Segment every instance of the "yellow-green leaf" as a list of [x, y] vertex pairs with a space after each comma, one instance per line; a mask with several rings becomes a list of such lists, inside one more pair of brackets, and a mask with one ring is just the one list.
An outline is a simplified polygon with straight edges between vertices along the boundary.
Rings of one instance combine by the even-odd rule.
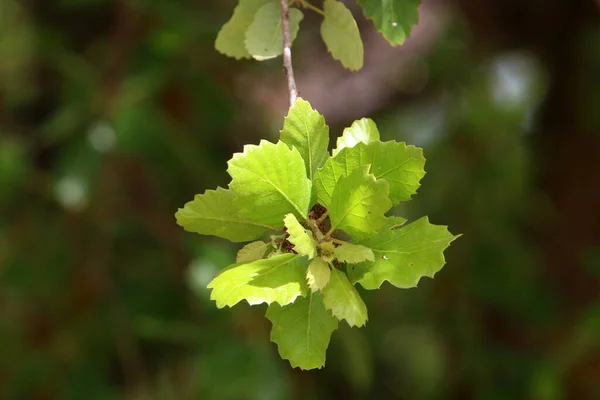
[[367, 308], [360, 295], [348, 279], [345, 273], [335, 268], [332, 271], [330, 281], [323, 290], [323, 301], [325, 308], [331, 311], [334, 316], [340, 320], [344, 319], [351, 326], [362, 326], [366, 324], [368, 317]]
[[306, 259], [294, 254], [285, 254], [265, 259], [258, 260], [247, 264], [235, 264], [225, 269], [214, 279], [209, 283], [208, 288], [212, 289], [211, 299], [216, 301], [218, 309], [227, 306], [231, 307], [244, 299], [251, 305], [265, 303], [269, 304], [276, 302], [282, 305], [290, 304], [299, 297], [307, 295], [307, 287], [305, 279]]
[[298, 221], [294, 215], [290, 213], [284, 217], [284, 224], [289, 235], [288, 239], [294, 246], [294, 251], [301, 255], [306, 256], [310, 259], [314, 258], [316, 254], [316, 244], [311, 231], [304, 228]]
[[[245, 39], [245, 45], [246, 49], [251, 56], [258, 60], [264, 60], [276, 57], [283, 53], [283, 36], [281, 10], [279, 2], [271, 2], [264, 5], [257, 11], [251, 24], [246, 32]], [[289, 8], [289, 21], [290, 37], [292, 42], [294, 41], [299, 29], [299, 25], [303, 17], [303, 12], [296, 8]]]
[[334, 0], [326, 0], [324, 4], [324, 19], [321, 26], [321, 35], [327, 47], [333, 58], [340, 61], [344, 67], [350, 70], [357, 70], [361, 69], [363, 65], [364, 53], [363, 45], [359, 30], [355, 20], [352, 14], [342, 2]]
[[329, 264], [320, 258], [315, 258], [309, 265], [307, 272], [307, 281], [308, 285], [311, 290], [316, 291], [323, 289], [327, 284], [329, 282], [331, 271]]
[[260, 241], [256, 241], [246, 245], [238, 251], [236, 259], [236, 263], [247, 263], [262, 259], [267, 251], [268, 247], [267, 243]]
[[289, 360], [292, 367], [298, 367], [304, 370], [320, 368], [325, 365], [326, 351], [330, 341], [331, 335], [338, 325], [338, 320], [330, 314], [324, 307], [321, 294], [317, 292], [313, 292], [305, 298], [298, 298], [294, 303], [284, 307], [274, 304], [270, 305], [267, 310], [266, 317], [272, 322], [271, 340], [277, 344], [280, 356], [284, 359]]
[[274, 2], [274, 0], [240, 0], [238, 5], [235, 9], [232, 16], [228, 22], [222, 27], [217, 36], [215, 44], [216, 50], [230, 57], [238, 59], [247, 58], [251, 58], [251, 54], [246, 50], [245, 43], [246, 32], [252, 23], [257, 12], [263, 5]]

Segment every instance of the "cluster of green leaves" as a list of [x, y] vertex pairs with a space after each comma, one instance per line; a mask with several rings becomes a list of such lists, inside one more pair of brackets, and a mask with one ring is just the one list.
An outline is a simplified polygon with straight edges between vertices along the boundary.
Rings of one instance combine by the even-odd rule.
[[[273, 58], [282, 54], [283, 48], [282, 21], [279, 0], [240, 0], [231, 18], [222, 28], [217, 37], [215, 46], [218, 51], [235, 59], [250, 58], [261, 60]], [[302, 8], [314, 11], [323, 17], [321, 28], [321, 36], [333, 58], [341, 62], [344, 67], [350, 70], [358, 70], [362, 68], [364, 55], [363, 44], [357, 24], [351, 12], [344, 3], [336, 0], [325, 0], [321, 9], [305, 0], [292, 0], [289, 13], [290, 21], [290, 35], [292, 41], [296, 38], [303, 15]], [[413, 25], [418, 22], [418, 9], [420, 0], [357, 0], [366, 16], [374, 21], [375, 26], [391, 45], [400, 45], [407, 38]]]
[[218, 307], [233, 306], [245, 299], [250, 305], [267, 303], [266, 317], [272, 322], [271, 340], [277, 343], [280, 355], [295, 367], [309, 369], [323, 367], [331, 335], [342, 319], [351, 326], [364, 326], [368, 320], [367, 308], [355, 286], [356, 282], [366, 289], [378, 289], [385, 280], [400, 288], [414, 287], [423, 276], [432, 277], [445, 264], [443, 252], [455, 238], [445, 227], [430, 224], [426, 217], [404, 226], [406, 219], [386, 215], [393, 205], [410, 199], [419, 187], [424, 171], [425, 160], [421, 149], [393, 141], [381, 142], [378, 128], [372, 120], [362, 118], [344, 131], [331, 155], [328, 151], [329, 129], [323, 117], [304, 100], [298, 99], [288, 113], [278, 142], [274, 144], [264, 140], [258, 145], [247, 145], [228, 162], [228, 172], [232, 179], [228, 189], [209, 190], [197, 196], [176, 213], [177, 222], [188, 231], [221, 237], [234, 242], [250, 242], [238, 252], [236, 263], [225, 268], [208, 286]]

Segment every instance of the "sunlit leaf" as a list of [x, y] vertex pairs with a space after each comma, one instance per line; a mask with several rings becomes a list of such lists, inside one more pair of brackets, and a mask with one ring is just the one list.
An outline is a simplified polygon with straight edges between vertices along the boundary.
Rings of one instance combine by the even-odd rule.
[[256, 241], [246, 245], [238, 251], [236, 259], [236, 263], [247, 263], [258, 260], [263, 258], [263, 257], [267, 251], [268, 247], [267, 243], [260, 241]]
[[332, 152], [333, 156], [335, 156], [344, 148], [349, 147], [353, 147], [357, 144], [362, 142], [363, 143], [368, 144], [372, 142], [380, 140], [380, 133], [374, 121], [368, 118], [363, 118], [356, 121], [349, 127], [344, 129], [342, 136], [338, 137], [336, 147]]
[[284, 219], [284, 223], [288, 234], [289, 234], [288, 241], [294, 245], [294, 251], [301, 255], [306, 256], [310, 259], [314, 258], [316, 254], [316, 244], [311, 231], [306, 229], [301, 225], [293, 214], [287, 214]]
[[307, 101], [299, 98], [290, 109], [281, 132], [281, 141], [292, 147], [296, 147], [305, 161], [308, 179], [313, 179], [313, 176], [317, 169], [323, 166], [328, 158], [329, 130], [322, 115], [313, 109]]
[[326, 309], [330, 310], [334, 316], [340, 320], [344, 319], [351, 326], [362, 326], [366, 324], [368, 317], [367, 312], [367, 308], [360, 295], [348, 279], [345, 273], [335, 268], [331, 271], [331, 277], [326, 287], [322, 290], [323, 294], [323, 303]]
[[335, 258], [340, 262], [351, 263], [356, 263], [369, 260], [370, 261], [374, 261], [374, 256], [372, 250], [367, 247], [350, 243], [345, 243], [335, 248], [334, 253]]
[[420, 181], [425, 174], [424, 168], [425, 159], [420, 148], [393, 141], [383, 142], [375, 141], [368, 144], [358, 143], [353, 147], [345, 147], [333, 158], [328, 159], [324, 167], [319, 169], [314, 180], [315, 189], [319, 203], [328, 208], [337, 180], [361, 166], [371, 165], [370, 172], [378, 179], [385, 179], [389, 184], [389, 197], [393, 204], [410, 199], [416, 192], [420, 185]]
[[320, 258], [315, 258], [309, 265], [307, 272], [307, 281], [308, 285], [311, 290], [316, 291], [323, 289], [329, 281], [331, 273], [331, 268], [327, 262]]
[[307, 292], [305, 273], [306, 273], [306, 258], [293, 254], [281, 255], [244, 264], [234, 265], [227, 268], [208, 284], [208, 288], [212, 289], [211, 299], [216, 301], [218, 309], [227, 306], [231, 307], [244, 299], [251, 305], [265, 303], [270, 304], [274, 302], [283, 305], [290, 304], [300, 296], [305, 296]]
[[224, 238], [234, 242], [241, 242], [254, 240], [262, 236], [270, 230], [277, 229], [277, 227], [257, 222], [241, 216], [234, 204], [234, 196], [232, 192], [218, 187], [216, 191], [208, 190], [203, 194], [195, 196], [194, 200], [189, 202], [175, 214], [177, 223], [187, 231], [199, 233], [205, 235], [212, 235]]
[[283, 141], [275, 144], [265, 141], [261, 141], [260, 145], [245, 145], [243, 153], [236, 153], [228, 163], [228, 172], [233, 179], [229, 187], [236, 196], [234, 202], [240, 210], [240, 214], [249, 220], [272, 226], [283, 227], [283, 217], [290, 212], [295, 214], [299, 219], [304, 220], [308, 213], [312, 182], [307, 178], [303, 159], [296, 148], [290, 149]]
[[348, 266], [348, 272], [352, 281], [360, 283], [365, 289], [378, 289], [384, 281], [388, 281], [393, 285], [400, 288], [408, 288], [416, 286], [421, 277], [432, 277], [446, 264], [443, 252], [457, 236], [452, 235], [445, 226], [434, 225], [430, 224], [426, 216], [404, 227], [394, 229], [387, 226], [379, 231], [377, 235], [361, 242], [361, 244], [372, 249], [375, 256], [375, 262], [368, 261]]
[[330, 314], [324, 307], [321, 294], [313, 292], [304, 298], [299, 298], [292, 304], [282, 307], [277, 304], [273, 304], [268, 307], [266, 315], [273, 325], [271, 333], [271, 340], [277, 344], [280, 356], [284, 359], [289, 360], [292, 367], [298, 367], [305, 370], [324, 367], [326, 352], [332, 333], [338, 327], [338, 320]]
[[384, 215], [391, 208], [392, 204], [388, 198], [389, 186], [385, 180], [378, 180], [368, 172], [369, 165], [357, 168], [347, 176], [341, 177], [338, 181], [333, 191], [329, 213], [332, 225], [331, 230], [340, 229], [351, 235], [355, 241], [376, 234], [378, 229], [384, 226], [386, 219]]

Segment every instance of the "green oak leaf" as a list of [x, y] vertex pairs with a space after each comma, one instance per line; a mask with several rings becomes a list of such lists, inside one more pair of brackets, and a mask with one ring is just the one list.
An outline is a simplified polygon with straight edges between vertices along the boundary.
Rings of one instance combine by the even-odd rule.
[[356, 263], [366, 261], [374, 261], [374, 255], [371, 249], [367, 247], [360, 245], [349, 243], [345, 243], [335, 248], [334, 253], [335, 258], [340, 262], [351, 263]]
[[363, 118], [356, 121], [348, 128], [345, 128], [342, 135], [337, 140], [336, 147], [332, 152], [333, 156], [335, 156], [344, 148], [349, 147], [353, 147], [357, 144], [362, 142], [363, 143], [368, 144], [372, 142], [380, 140], [380, 133], [374, 121], [368, 118]]
[[268, 244], [262, 241], [256, 241], [246, 245], [238, 251], [236, 258], [236, 263], [247, 263], [255, 261], [263, 258], [268, 249]]
[[377, 30], [382, 33], [386, 40], [394, 46], [402, 44], [410, 34], [412, 28], [418, 21], [418, 9], [420, 4], [420, 0], [358, 0], [358, 4], [362, 6], [364, 13], [367, 18], [372, 19]]
[[325, 363], [326, 351], [330, 341], [331, 335], [338, 325], [338, 320], [330, 314], [324, 307], [321, 294], [313, 292], [304, 298], [299, 298], [292, 304], [283, 307], [277, 304], [272, 304], [267, 308], [266, 317], [272, 322], [271, 340], [277, 344], [279, 353], [282, 358], [289, 360], [292, 367], [298, 367], [304, 370], [324, 367]]
[[271, 230], [279, 229], [277, 226], [257, 222], [241, 216], [234, 204], [234, 194], [230, 191], [219, 187], [216, 191], [208, 190], [203, 194], [196, 195], [194, 199], [186, 204], [175, 213], [177, 223], [187, 231], [207, 235], [212, 235], [224, 238], [234, 242], [241, 242], [255, 240]]
[[331, 273], [330, 265], [321, 258], [316, 258], [309, 264], [306, 275], [308, 286], [311, 290], [316, 291], [323, 289], [329, 281]]
[[329, 214], [331, 221], [331, 232], [337, 229], [341, 229], [350, 235], [357, 241], [376, 234], [378, 229], [384, 226], [386, 222], [385, 213], [391, 208], [392, 204], [388, 198], [389, 186], [386, 180], [376, 180], [375, 176], [369, 173], [369, 165], [364, 165], [356, 169], [348, 175], [340, 178], [337, 182], [332, 194]]
[[306, 269], [306, 258], [293, 254], [281, 255], [244, 264], [235, 264], [227, 268], [208, 284], [208, 288], [212, 290], [210, 298], [216, 301], [218, 309], [227, 306], [231, 307], [244, 299], [251, 305], [265, 303], [270, 304], [274, 302], [284, 305], [292, 303], [299, 297], [307, 295], [307, 288], [305, 279]]
[[[279, 2], [270, 2], [265, 4], [257, 11], [251, 24], [246, 32], [245, 39], [245, 46], [247, 51], [254, 58], [258, 60], [264, 60], [274, 58], [282, 54], [283, 50], [283, 39], [281, 9]], [[303, 17], [303, 12], [296, 8], [289, 8], [289, 20], [290, 36], [292, 43], [295, 39], [299, 29], [299, 25]]]
[[323, 303], [326, 309], [331, 311], [334, 316], [340, 320], [344, 319], [351, 326], [361, 326], [365, 325], [368, 319], [367, 308], [360, 295], [348, 279], [345, 273], [335, 268], [331, 273], [331, 277], [326, 287], [322, 290], [323, 294]]
[[303, 159], [296, 148], [290, 149], [283, 141], [275, 144], [262, 140], [259, 146], [253, 145], [245, 145], [243, 153], [236, 153], [228, 163], [228, 171], [232, 179], [229, 187], [236, 196], [233, 203], [240, 209], [240, 214], [249, 220], [269, 226], [281, 227], [283, 223], [283, 217], [290, 212], [294, 213], [299, 219], [304, 220], [308, 213], [310, 203], [312, 182], [307, 178]]
[[343, 3], [335, 0], [325, 0], [324, 5], [324, 19], [321, 26], [321, 35], [327, 47], [333, 58], [340, 61], [344, 67], [350, 70], [359, 70], [363, 67], [364, 53], [363, 44], [357, 24], [352, 14]]
[[323, 116], [312, 108], [308, 102], [300, 98], [298, 98], [290, 109], [288, 114], [285, 119], [283, 128], [281, 131], [281, 141], [292, 147], [296, 147], [305, 161], [307, 176], [312, 180], [316, 170], [324, 165], [329, 156], [328, 152], [329, 136], [329, 128], [326, 124]]
[[420, 148], [393, 141], [383, 142], [375, 141], [368, 144], [358, 143], [353, 147], [345, 147], [334, 157], [328, 159], [324, 167], [319, 169], [314, 180], [315, 189], [319, 203], [328, 208], [331, 201], [332, 194], [338, 180], [361, 166], [371, 165], [370, 172], [378, 179], [385, 179], [389, 184], [389, 197], [394, 205], [400, 202], [409, 200], [416, 192], [420, 185], [420, 181], [425, 174], [424, 168], [425, 159]]
[[294, 245], [294, 251], [303, 256], [307, 256], [309, 260], [316, 256], [316, 242], [312, 235], [311, 231], [304, 228], [298, 221], [294, 215], [290, 213], [285, 216], [284, 220], [284, 224], [289, 235], [288, 241]]
[[274, 0], [240, 0], [238, 5], [234, 10], [233, 14], [229, 21], [222, 27], [217, 36], [215, 44], [216, 50], [225, 55], [238, 59], [251, 58], [250, 53], [246, 50], [245, 43], [246, 32], [252, 23], [257, 12], [262, 6]]
[[400, 288], [408, 288], [415, 287], [423, 276], [432, 278], [443, 266], [445, 262], [443, 251], [458, 237], [451, 234], [446, 227], [430, 224], [426, 216], [414, 222], [401, 228], [390, 228], [390, 223], [375, 236], [361, 242], [361, 244], [372, 249], [375, 255], [375, 262], [365, 262], [348, 266], [348, 273], [353, 283], [359, 282], [365, 289], [378, 289], [384, 281], [388, 281], [393, 285]]

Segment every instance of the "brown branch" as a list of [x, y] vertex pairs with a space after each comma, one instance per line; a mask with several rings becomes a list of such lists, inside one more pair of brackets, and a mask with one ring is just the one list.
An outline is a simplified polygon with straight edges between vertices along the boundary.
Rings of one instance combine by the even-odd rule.
[[287, 0], [280, 0], [282, 17], [283, 41], [283, 56], [284, 72], [287, 78], [290, 97], [290, 107], [292, 107], [298, 96], [298, 92], [295, 81], [292, 63], [291, 42], [289, 23], [289, 9]]

